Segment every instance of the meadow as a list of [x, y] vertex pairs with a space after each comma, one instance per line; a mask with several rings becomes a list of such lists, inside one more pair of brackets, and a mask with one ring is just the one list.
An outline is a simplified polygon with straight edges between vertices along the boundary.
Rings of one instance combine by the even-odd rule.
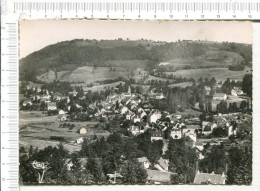
[[[107, 137], [110, 133], [107, 131], [95, 126], [98, 122], [94, 121], [86, 122], [68, 122], [76, 126], [70, 131], [68, 127], [62, 128], [58, 126], [64, 123], [69, 123], [67, 122], [63, 122], [57, 121], [57, 116], [47, 116], [41, 112], [37, 111], [20, 111], [20, 121], [19, 125], [20, 129], [19, 134], [19, 142], [20, 146], [27, 147], [31, 145], [40, 149], [50, 145], [55, 146], [59, 144], [60, 142], [56, 140], [52, 140], [51, 137], [59, 137], [64, 138], [63, 144], [70, 152], [75, 151], [80, 149], [80, 146], [74, 142], [79, 138], [84, 137], [91, 138], [95, 136], [101, 137], [102, 136]], [[81, 127], [87, 127], [87, 134], [79, 134], [78, 131]]]
[[194, 69], [180, 70], [173, 72], [166, 72], [167, 75], [173, 74], [174, 76], [178, 77], [182, 76], [181, 77], [191, 78], [191, 77], [196, 80], [200, 78], [209, 78], [215, 77], [217, 81], [224, 81], [228, 78], [230, 78], [232, 80], [242, 80], [245, 74], [247, 73], [251, 73], [251, 69], [247, 68], [243, 71], [231, 71], [227, 69], [229, 68], [212, 68], [198, 69]]

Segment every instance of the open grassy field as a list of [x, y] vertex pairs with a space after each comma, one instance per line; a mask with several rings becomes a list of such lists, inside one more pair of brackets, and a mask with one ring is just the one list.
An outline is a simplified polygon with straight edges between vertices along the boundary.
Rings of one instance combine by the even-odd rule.
[[88, 85], [87, 83], [77, 84], [72, 84], [72, 86], [82, 86], [84, 91], [86, 92], [90, 90], [93, 92], [104, 90], [107, 88], [111, 88], [113, 87], [115, 88], [118, 84], [122, 83], [123, 86], [125, 82], [119, 81], [120, 82], [116, 82], [107, 84], [99, 85], [95, 85], [91, 87], [86, 86]]
[[121, 67], [128, 68], [130, 70], [136, 70], [138, 68], [144, 68], [147, 63], [147, 61], [145, 60], [108, 60], [110, 61], [106, 61], [105, 64], [108, 67], [112, 66], [113, 67]]
[[193, 82], [182, 82], [184, 83], [179, 83], [167, 85], [170, 87], [180, 87], [184, 88], [188, 86], [192, 86]]
[[[56, 140], [51, 140], [51, 137], [60, 137], [64, 138], [63, 145], [70, 151], [80, 150], [80, 145], [74, 143], [78, 138], [82, 137], [86, 137], [91, 138], [95, 135], [99, 137], [103, 136], [106, 137], [110, 134], [108, 131], [104, 130], [99, 127], [94, 127], [98, 122], [92, 121], [94, 122], [68, 122], [76, 126], [70, 131], [68, 127], [64, 128], [58, 127], [65, 122], [56, 121], [57, 116], [47, 116], [38, 111], [28, 112], [20, 111], [20, 120], [19, 127], [20, 125], [19, 138], [19, 142], [20, 146], [28, 147], [32, 144], [34, 147], [43, 148], [49, 146], [57, 146], [60, 142]], [[78, 131], [82, 126], [87, 127], [87, 134], [79, 134]]]
[[[121, 76], [125, 77], [130, 75], [131, 71], [128, 69], [124, 67], [114, 67], [116, 71], [110, 71], [110, 67], [97, 67], [95, 68], [91, 66], [82, 66], [84, 67], [79, 67], [76, 69], [72, 71], [65, 71], [57, 72], [58, 80], [65, 81], [78, 82], [78, 81], [87, 83], [91, 83], [96, 81], [100, 81], [108, 79], [113, 79], [117, 78]], [[55, 75], [54, 71], [50, 71], [47, 73], [45, 73], [40, 76], [37, 78], [43, 81], [48, 82], [55, 80]]]
[[232, 80], [242, 80], [245, 74], [247, 73], [251, 73], [250, 69], [248, 68], [247, 68], [243, 71], [231, 71], [226, 68], [208, 68], [206, 69], [195, 69], [183, 70], [179, 70], [175, 72], [165, 72], [169, 75], [172, 74], [177, 77], [181, 76], [182, 77], [191, 78], [191, 77], [195, 79], [196, 80], [202, 77], [203, 78], [210, 78], [215, 77], [217, 81], [223, 81], [229, 78]]
[[213, 49], [209, 49], [205, 55], [201, 56], [186, 58], [178, 58], [163, 62], [162, 62], [158, 65], [161, 67], [167, 68], [168, 71], [174, 71], [184, 69], [188, 67], [194, 68], [207, 67], [226, 67], [233, 64], [240, 63], [243, 59], [239, 54], [234, 52], [224, 51]]

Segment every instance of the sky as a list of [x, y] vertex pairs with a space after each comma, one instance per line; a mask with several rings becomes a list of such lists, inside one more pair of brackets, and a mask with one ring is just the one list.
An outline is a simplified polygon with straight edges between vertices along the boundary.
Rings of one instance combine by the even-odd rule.
[[161, 41], [174, 42], [178, 40], [205, 40], [222, 42], [225, 41], [252, 44], [252, 26], [251, 22], [245, 21], [150, 21], [134, 20], [130, 21], [116, 20], [22, 20], [19, 22], [20, 52], [20, 58], [22, 58], [33, 52], [41, 49], [48, 45], [63, 41], [77, 39], [95, 39], [99, 40], [104, 39], [108, 39], [108, 40], [121, 38], [123, 39], [138, 40], [142, 38], [150, 40]]

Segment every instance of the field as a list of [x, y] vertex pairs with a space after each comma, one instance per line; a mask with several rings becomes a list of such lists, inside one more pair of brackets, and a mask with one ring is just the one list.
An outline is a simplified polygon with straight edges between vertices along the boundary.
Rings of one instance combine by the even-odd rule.
[[167, 68], [168, 71], [174, 71], [189, 68], [212, 67], [226, 67], [229, 65], [236, 64], [237, 62], [239, 63], [244, 59], [238, 54], [233, 52], [223, 51], [218, 50], [211, 48], [212, 49], [208, 50], [206, 54], [202, 56], [187, 58], [178, 58], [163, 62], [162, 62], [158, 65], [161, 67]]
[[188, 86], [192, 86], [193, 82], [182, 82], [184, 83], [179, 83], [167, 85], [170, 87], [179, 87], [184, 88]]
[[119, 81], [120, 82], [116, 82], [107, 84], [99, 85], [95, 85], [91, 87], [86, 86], [89, 85], [85, 83], [75, 84], [70, 84], [73, 86], [82, 86], [84, 91], [86, 92], [90, 90], [93, 92], [98, 91], [105, 90], [106, 88], [110, 88], [114, 87], [114, 88], [121, 83], [122, 83], [123, 86], [125, 82]]
[[231, 71], [226, 68], [208, 68], [206, 69], [195, 69], [183, 70], [179, 70], [175, 72], [167, 72], [165, 73], [169, 75], [172, 74], [177, 77], [181, 76], [182, 77], [191, 78], [191, 77], [195, 79], [196, 80], [202, 77], [203, 78], [210, 78], [215, 77], [217, 81], [224, 81], [228, 78], [230, 78], [232, 80], [242, 80], [245, 74], [247, 73], [251, 73], [250, 69], [246, 67], [244, 71]]
[[[56, 121], [57, 116], [47, 116], [41, 112], [37, 111], [30, 112], [20, 111], [20, 121], [19, 142], [20, 146], [28, 147], [32, 145], [41, 149], [49, 145], [54, 146], [58, 145], [60, 142], [55, 140], [51, 140], [51, 136], [59, 137], [63, 137], [64, 139], [63, 143], [66, 148], [71, 152], [80, 149], [80, 145], [74, 143], [78, 138], [83, 137], [87, 137], [92, 138], [94, 135], [107, 137], [109, 134], [109, 132], [102, 129], [94, 127], [97, 122], [69, 122], [75, 125], [73, 129], [69, 131], [69, 127], [63, 128], [58, 127], [65, 122]], [[82, 135], [77, 132], [82, 126], [87, 127], [87, 134]]]

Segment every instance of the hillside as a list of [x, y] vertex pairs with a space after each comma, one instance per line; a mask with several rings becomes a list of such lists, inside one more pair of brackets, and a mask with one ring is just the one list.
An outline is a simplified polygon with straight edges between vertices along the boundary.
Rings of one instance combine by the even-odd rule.
[[[35, 52], [20, 60], [20, 80], [36, 81], [39, 80], [47, 81], [40, 77], [45, 76], [50, 80], [56, 79], [55, 74], [58, 74], [58, 78], [62, 80], [72, 74], [74, 75], [78, 68], [87, 66], [96, 68], [99, 67], [123, 67], [126, 71], [123, 75], [128, 75], [129, 71], [132, 71], [138, 67], [143, 68], [147, 70], [152, 69], [158, 66], [163, 62], [168, 62], [168, 65], [176, 69], [185, 69], [185, 67], [191, 68], [212, 67], [212, 65], [218, 65], [218, 67], [222, 67], [231, 63], [239, 63], [249, 64], [252, 60], [252, 49], [251, 45], [232, 43], [203, 43], [198, 41], [192, 42], [181, 41], [172, 43], [148, 41], [149, 40], [128, 41], [120, 39], [116, 40], [100, 40], [102, 41], [92, 40], [77, 39], [70, 41], [65, 41], [48, 46], [40, 50]], [[52, 76], [49, 79], [48, 75]], [[179, 65], [184, 65], [180, 67]]]

